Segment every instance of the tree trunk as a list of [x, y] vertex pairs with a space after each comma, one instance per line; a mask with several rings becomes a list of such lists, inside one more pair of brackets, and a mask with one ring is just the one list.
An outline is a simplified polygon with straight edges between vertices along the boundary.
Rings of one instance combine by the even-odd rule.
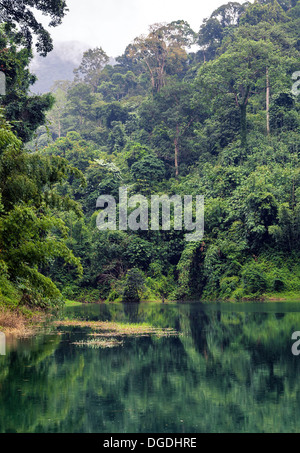
[[177, 179], [179, 175], [178, 155], [179, 157], [179, 127], [177, 124], [176, 131], [176, 136], [174, 140], [175, 154], [175, 175]]
[[266, 108], [267, 126], [267, 134], [269, 137], [270, 133], [270, 91], [269, 74], [269, 70], [270, 69], [266, 68]]
[[247, 115], [246, 117], [247, 109], [247, 105], [245, 104], [241, 105], [240, 104], [241, 123], [241, 144], [243, 148], [245, 148], [247, 144]]
[[177, 140], [175, 142], [175, 173], [176, 179], [179, 175], [179, 171], [178, 160], [178, 154], [179, 150]]

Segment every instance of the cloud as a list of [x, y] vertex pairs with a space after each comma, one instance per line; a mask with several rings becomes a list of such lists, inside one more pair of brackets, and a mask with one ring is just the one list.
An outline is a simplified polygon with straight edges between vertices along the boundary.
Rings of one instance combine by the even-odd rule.
[[[64, 42], [56, 41], [54, 49], [49, 55], [48, 53], [47, 61], [57, 61], [61, 60], [68, 63], [72, 63], [74, 68], [80, 65], [82, 58], [84, 52], [90, 48], [89, 44], [79, 41], [62, 41]], [[40, 56], [36, 55], [31, 64], [31, 69], [34, 71], [38, 69], [45, 64], [45, 58]]]
[[[55, 43], [63, 41], [79, 41], [89, 43], [90, 47], [102, 47], [108, 55], [115, 57], [122, 54], [127, 46], [136, 36], [147, 33], [149, 25], [158, 22], [169, 22], [182, 19], [190, 23], [193, 29], [198, 32], [203, 19], [207, 17], [218, 7], [224, 4], [224, 0], [212, 0], [208, 2], [199, 0], [151, 0], [112, 0], [108, 1], [100, 0], [68, 0], [69, 12], [59, 27], [49, 29]], [[42, 22], [46, 24], [44, 17]]]
[[[102, 0], [67, 0], [69, 11], [60, 26], [49, 29], [54, 41], [54, 51], [49, 54], [46, 59], [36, 56], [31, 65], [32, 71], [38, 75], [39, 81], [35, 86], [35, 90], [42, 92], [49, 90], [54, 80], [65, 78], [69, 80], [73, 79], [73, 69], [79, 66], [84, 51], [89, 48], [102, 47], [110, 57], [116, 57], [123, 54], [126, 47], [135, 37], [147, 33], [150, 25], [159, 22], [169, 22], [181, 19], [187, 21], [197, 33], [204, 19], [210, 16], [215, 9], [227, 2], [223, 0], [212, 0], [208, 1], [198, 0], [151, 0]], [[38, 14], [38, 19], [46, 26], [50, 19]]]

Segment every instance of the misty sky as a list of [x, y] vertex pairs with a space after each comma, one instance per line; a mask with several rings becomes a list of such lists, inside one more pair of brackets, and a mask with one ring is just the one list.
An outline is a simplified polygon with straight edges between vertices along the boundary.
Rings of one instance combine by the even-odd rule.
[[181, 19], [186, 20], [197, 33], [203, 20], [209, 16], [217, 7], [227, 3], [227, 0], [150, 0], [66, 0], [70, 11], [64, 19], [63, 24], [50, 30], [54, 43], [64, 41], [76, 41], [85, 43], [90, 47], [102, 47], [109, 56], [116, 57], [122, 54], [129, 43], [137, 36], [147, 33], [149, 25], [158, 22], [168, 22]]

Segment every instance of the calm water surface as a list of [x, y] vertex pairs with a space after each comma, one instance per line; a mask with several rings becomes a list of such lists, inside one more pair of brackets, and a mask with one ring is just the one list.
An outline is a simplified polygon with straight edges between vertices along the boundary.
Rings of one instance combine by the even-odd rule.
[[6, 356], [0, 356], [0, 432], [125, 433], [197, 433], [228, 432], [300, 432], [300, 357], [294, 357], [291, 352], [293, 332], [300, 331], [300, 303], [199, 304], [186, 304], [92, 305], [66, 309], [63, 316], [91, 320], [121, 321], [128, 323], [146, 322], [158, 327], [172, 327], [181, 333], [180, 337], [160, 338], [127, 338], [121, 347], [110, 349], [95, 349], [77, 346], [72, 343], [88, 338], [88, 330], [76, 328], [59, 328], [44, 333], [32, 339], [8, 342]]

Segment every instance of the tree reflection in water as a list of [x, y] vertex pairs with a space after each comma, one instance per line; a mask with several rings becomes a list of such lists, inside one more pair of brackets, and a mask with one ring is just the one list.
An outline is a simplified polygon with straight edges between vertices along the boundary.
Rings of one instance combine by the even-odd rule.
[[69, 316], [92, 320], [96, 319], [132, 323], [147, 323], [155, 326], [177, 328], [182, 334], [177, 338], [126, 338], [123, 347], [108, 349], [77, 348], [72, 342], [86, 338], [88, 332], [77, 328], [64, 328], [62, 336], [56, 332], [8, 345], [6, 356], [0, 357], [0, 432], [77, 432], [130, 433], [263, 432], [297, 432], [300, 428], [300, 384], [299, 380], [300, 362], [291, 352], [291, 334], [300, 328], [300, 314], [290, 305], [261, 307], [256, 304], [236, 305], [190, 305], [147, 304], [111, 305], [76, 307], [65, 313]]

